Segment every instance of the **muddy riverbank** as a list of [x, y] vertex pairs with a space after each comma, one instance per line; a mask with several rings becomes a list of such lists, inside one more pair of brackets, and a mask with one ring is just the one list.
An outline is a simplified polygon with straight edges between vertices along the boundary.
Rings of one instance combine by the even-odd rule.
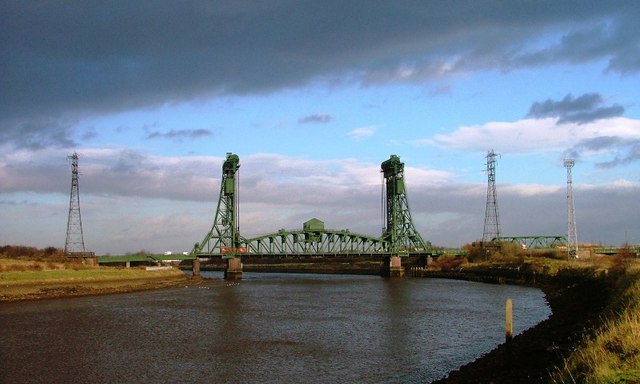
[[603, 315], [615, 292], [615, 277], [595, 275], [589, 271], [567, 271], [554, 276], [507, 272], [487, 269], [481, 272], [452, 272], [431, 274], [431, 276], [470, 280], [532, 285], [542, 289], [552, 310], [550, 318], [514, 338], [510, 343], [502, 344], [489, 353], [451, 373], [447, 377], [437, 381], [438, 384], [467, 383], [540, 383], [552, 382], [550, 375], [562, 367], [565, 358], [569, 356], [583, 340], [585, 335], [588, 335], [601, 324]]

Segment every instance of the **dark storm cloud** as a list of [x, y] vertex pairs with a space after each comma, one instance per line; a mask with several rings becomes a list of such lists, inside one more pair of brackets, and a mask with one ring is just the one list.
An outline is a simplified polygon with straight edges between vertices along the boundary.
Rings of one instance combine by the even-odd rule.
[[586, 6], [580, 1], [499, 2], [491, 1], [421, 2], [412, 3], [336, 1], [218, 2], [159, 2], [143, 1], [108, 3], [84, 0], [60, 2], [3, 1], [0, 9], [0, 140], [24, 147], [73, 145], [69, 130], [58, 123], [43, 129], [42, 139], [22, 138], [19, 127], [33, 126], [34, 119], [77, 119], [95, 114], [127, 110], [218, 95], [235, 95], [270, 92], [285, 88], [298, 87], [317, 80], [350, 81], [362, 84], [397, 82], [422, 82], [456, 73], [485, 69], [509, 69], [565, 62], [574, 63], [608, 59], [608, 70], [620, 73], [637, 72], [640, 68], [637, 22], [639, 9], [635, 1], [595, 2]]
[[72, 124], [61, 119], [45, 118], [47, 117], [28, 119], [24, 119], [20, 121], [13, 120], [5, 121], [0, 117], [0, 143], [9, 142], [13, 142], [17, 147], [35, 150], [51, 146], [55, 147], [68, 148], [75, 146], [77, 144], [70, 137], [72, 130]]
[[606, 151], [612, 154], [611, 160], [597, 163], [594, 164], [598, 168], [607, 169], [629, 164], [640, 160], [640, 140], [617, 137], [606, 136], [583, 140], [568, 150], [563, 156], [576, 159], [580, 158], [584, 152], [591, 151]]
[[601, 95], [596, 93], [588, 93], [575, 98], [570, 94], [566, 95], [562, 100], [556, 101], [549, 99], [542, 102], [534, 102], [531, 107], [527, 116], [535, 118], [558, 117], [558, 124], [569, 123], [583, 124], [602, 119], [620, 116], [624, 113], [624, 107], [616, 104], [609, 106], [602, 106], [604, 101]]
[[334, 118], [329, 114], [320, 114], [319, 113], [315, 114], [309, 115], [299, 119], [298, 122], [299, 124], [316, 123], [326, 123], [330, 122]]
[[201, 129], [189, 130], [183, 129], [185, 130], [171, 130], [167, 132], [163, 132], [157, 131], [152, 132], [147, 135], [147, 139], [156, 139], [160, 138], [181, 140], [179, 139], [195, 139], [204, 137], [212, 135], [211, 131], [205, 129]]

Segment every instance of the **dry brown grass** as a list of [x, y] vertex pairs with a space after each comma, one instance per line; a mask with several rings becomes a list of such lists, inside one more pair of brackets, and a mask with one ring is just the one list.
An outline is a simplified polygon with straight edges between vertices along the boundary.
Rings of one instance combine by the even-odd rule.
[[584, 338], [582, 345], [576, 349], [574, 353], [566, 358], [564, 366], [552, 375], [552, 380], [556, 383], [640, 383], [640, 273], [638, 273], [638, 261], [626, 260], [627, 270], [621, 273], [618, 285], [617, 301], [611, 304], [609, 313], [603, 320], [602, 324], [595, 333]]

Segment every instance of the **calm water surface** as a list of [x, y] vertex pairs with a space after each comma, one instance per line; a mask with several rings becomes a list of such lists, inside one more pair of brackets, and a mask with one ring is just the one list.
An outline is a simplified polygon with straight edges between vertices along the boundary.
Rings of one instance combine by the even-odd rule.
[[489, 351], [504, 341], [504, 300], [513, 298], [515, 331], [519, 333], [547, 318], [551, 313], [540, 289], [437, 279], [384, 279], [380, 277], [301, 274], [245, 274], [242, 281], [234, 283], [224, 281], [219, 273], [202, 274], [212, 278], [199, 286], [121, 295], [0, 304], [0, 383], [11, 383], [369, 383], [428, 383]]

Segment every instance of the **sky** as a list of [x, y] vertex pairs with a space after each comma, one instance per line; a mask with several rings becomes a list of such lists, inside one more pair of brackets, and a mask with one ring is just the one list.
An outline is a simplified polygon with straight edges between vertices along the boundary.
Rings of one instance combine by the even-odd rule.
[[86, 248], [100, 255], [141, 251], [189, 251], [211, 228], [219, 194], [222, 162], [228, 152], [239, 155], [239, 223], [242, 236], [252, 237], [285, 229], [301, 229], [303, 222], [316, 217], [330, 227], [379, 237], [382, 231], [380, 163], [394, 153], [404, 162], [407, 196], [414, 224], [423, 237], [437, 246], [458, 247], [482, 238], [487, 194], [486, 154], [491, 150], [497, 152], [496, 179], [500, 227], [504, 236], [565, 235], [567, 231], [567, 172], [562, 159], [575, 158], [572, 176], [578, 242], [618, 246], [640, 243], [640, 4], [636, 1], [321, 1], [156, 1], [110, 2], [95, 1], [33, 2], [8, 0], [0, 3], [0, 244], [64, 247], [71, 187], [70, 154], [78, 152], [80, 203]]

